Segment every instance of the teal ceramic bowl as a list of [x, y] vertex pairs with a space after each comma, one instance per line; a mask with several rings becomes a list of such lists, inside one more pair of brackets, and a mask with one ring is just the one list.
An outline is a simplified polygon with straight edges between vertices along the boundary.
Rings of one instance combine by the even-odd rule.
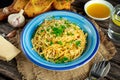
[[[56, 70], [61, 71], [74, 69], [82, 66], [87, 63], [93, 58], [97, 51], [99, 46], [100, 41], [99, 34], [97, 30], [93, 24], [87, 19], [83, 16], [82, 15], [67, 11], [50, 11], [52, 12], [47, 12], [40, 15], [31, 20], [24, 28], [21, 35], [21, 46], [23, 51], [25, 55], [30, 61], [39, 66], [49, 70]], [[32, 37], [36, 30], [39, 24], [40, 25], [47, 17], [51, 17], [49, 16], [53, 16], [58, 19], [58, 18], [62, 18], [61, 17], [66, 19], [72, 22], [78, 24], [76, 25], [80, 26], [80, 28], [88, 34], [87, 41], [86, 49], [84, 51], [82, 55], [78, 58], [70, 62], [69, 62], [58, 64], [50, 62], [49, 62], [38, 55], [38, 53], [32, 49], [33, 47], [31, 41]]]

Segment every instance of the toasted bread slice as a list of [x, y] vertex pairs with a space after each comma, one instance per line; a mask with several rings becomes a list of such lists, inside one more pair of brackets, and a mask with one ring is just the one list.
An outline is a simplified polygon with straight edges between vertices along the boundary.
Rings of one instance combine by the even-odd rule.
[[53, 4], [54, 8], [58, 10], [64, 10], [62, 9], [66, 10], [70, 10], [71, 6], [71, 2], [72, 4], [73, 0], [55, 0]]
[[30, 0], [28, 4], [26, 5], [24, 9], [26, 14], [27, 14], [28, 17], [34, 17], [38, 15], [51, 9], [51, 6], [54, 0]]
[[25, 9], [24, 8], [29, 1], [30, 0], [16, 0], [15, 5], [14, 3], [13, 9], [17, 11], [18, 13], [21, 9]]

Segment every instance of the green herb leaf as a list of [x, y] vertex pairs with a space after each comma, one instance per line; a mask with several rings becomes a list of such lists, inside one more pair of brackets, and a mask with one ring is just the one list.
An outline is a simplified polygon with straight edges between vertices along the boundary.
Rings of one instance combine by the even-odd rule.
[[72, 41], [68, 42], [72, 44], [74, 41], [75, 40], [70, 40]]
[[63, 44], [62, 41], [58, 41], [57, 43], [61, 45]]
[[60, 25], [60, 28], [64, 30], [65, 29], [66, 29], [65, 25]]
[[64, 29], [55, 27], [53, 29], [52, 27], [53, 33], [54, 34], [57, 36], [61, 36], [64, 31]]
[[55, 63], [63, 63], [69, 60], [68, 59], [67, 57], [63, 57], [63, 58], [60, 59], [60, 58], [55, 61]]
[[44, 30], [41, 30], [41, 32], [44, 32]]
[[41, 54], [41, 57], [44, 58], [44, 54]]
[[77, 47], [80, 46], [81, 42], [82, 41], [76, 41], [75, 43]]
[[52, 40], [51, 42], [50, 40], [50, 47], [53, 43]]
[[55, 22], [55, 26], [58, 26], [57, 22], [56, 24]]
[[68, 60], [68, 58], [66, 57], [64, 57], [59, 61], [64, 62]]
[[43, 52], [41, 55], [40, 53], [41, 59], [42, 57], [45, 61], [47, 59], [45, 57]]
[[73, 36], [75, 34], [71, 33], [67, 33], [68, 36], [71, 36], [69, 35]]
[[51, 29], [47, 28], [47, 32], [48, 31]]
[[56, 63], [58, 64], [62, 62], [58, 60], [55, 60], [55, 64]]

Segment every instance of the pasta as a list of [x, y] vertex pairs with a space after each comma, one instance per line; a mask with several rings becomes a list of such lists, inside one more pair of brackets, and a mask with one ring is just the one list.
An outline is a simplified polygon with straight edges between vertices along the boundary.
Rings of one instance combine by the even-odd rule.
[[35, 34], [31, 41], [32, 41], [33, 48], [40, 56], [44, 58], [48, 61], [56, 63], [63, 63], [71, 61], [77, 58], [82, 55], [82, 54], [84, 50], [86, 45], [86, 41], [87, 33], [84, 33], [83, 30], [80, 29], [80, 27], [64, 18], [58, 19], [52, 18], [54, 19], [47, 20], [47, 19], [41, 24], [39, 26], [35, 33]]

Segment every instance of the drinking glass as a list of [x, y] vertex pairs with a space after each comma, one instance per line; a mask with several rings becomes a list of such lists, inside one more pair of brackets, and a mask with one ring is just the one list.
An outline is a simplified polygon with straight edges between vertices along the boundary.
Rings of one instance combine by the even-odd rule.
[[118, 45], [120, 45], [120, 4], [119, 4], [115, 6], [113, 12], [112, 12], [109, 24], [108, 33], [109, 38]]

